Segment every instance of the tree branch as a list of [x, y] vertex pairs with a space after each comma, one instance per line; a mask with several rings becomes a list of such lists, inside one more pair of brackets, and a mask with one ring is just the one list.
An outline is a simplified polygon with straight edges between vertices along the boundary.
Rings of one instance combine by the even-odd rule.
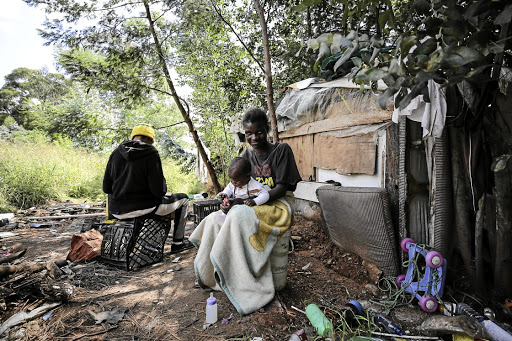
[[215, 11], [223, 22], [228, 25], [230, 29], [235, 35], [239, 41], [252, 58], [257, 64], [262, 72], [266, 75], [266, 73], [265, 69], [252, 53], [248, 47], [243, 41], [236, 31], [228, 21], [224, 17], [220, 11], [217, 7], [214, 2], [214, 0], [211, 0], [212, 5]]

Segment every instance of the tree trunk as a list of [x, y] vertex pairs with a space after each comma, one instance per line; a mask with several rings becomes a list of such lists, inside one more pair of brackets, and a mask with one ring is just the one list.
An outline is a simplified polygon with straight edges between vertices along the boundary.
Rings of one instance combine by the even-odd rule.
[[265, 66], [267, 89], [267, 103], [270, 116], [271, 120], [271, 129], [273, 138], [273, 142], [277, 142], [279, 139], [278, 135], [277, 122], [273, 97], [272, 77], [271, 64], [270, 53], [269, 48], [268, 35], [266, 22], [262, 8], [259, 0], [254, 0], [254, 5], [259, 17], [262, 30], [262, 39], [264, 51], [265, 62]]
[[161, 45], [157, 36], [149, 5], [145, 0], [144, 5], [146, 12], [146, 17], [149, 23], [149, 27], [154, 41], [161, 67], [173, 98], [188, 127], [191, 134], [201, 156], [206, 166], [216, 194], [222, 191], [222, 189], [219, 183], [212, 164], [207, 155], [205, 150], [187, 110], [184, 107], [179, 96], [177, 94], [172, 81], [167, 64], [165, 60]]

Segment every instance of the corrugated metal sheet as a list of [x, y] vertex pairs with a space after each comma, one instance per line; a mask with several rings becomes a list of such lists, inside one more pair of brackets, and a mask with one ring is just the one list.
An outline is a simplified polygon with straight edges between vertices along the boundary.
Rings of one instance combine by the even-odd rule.
[[418, 243], [424, 244], [428, 243], [428, 227], [429, 205], [429, 198], [427, 194], [420, 193], [415, 195], [410, 199], [409, 206], [409, 213], [408, 220], [409, 232], [409, 237]]

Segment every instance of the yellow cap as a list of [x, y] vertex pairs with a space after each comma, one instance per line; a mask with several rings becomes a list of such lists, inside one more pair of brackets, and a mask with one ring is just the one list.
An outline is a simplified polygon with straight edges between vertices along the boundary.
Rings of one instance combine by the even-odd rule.
[[155, 133], [154, 129], [151, 126], [147, 125], [138, 125], [133, 128], [133, 129], [131, 133], [130, 139], [133, 139], [134, 136], [140, 135], [145, 136], [151, 138], [154, 142], [155, 138]]

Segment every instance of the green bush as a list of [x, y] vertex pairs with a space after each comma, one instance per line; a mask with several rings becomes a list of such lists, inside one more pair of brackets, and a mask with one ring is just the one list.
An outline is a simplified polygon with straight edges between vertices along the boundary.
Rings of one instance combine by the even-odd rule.
[[34, 157], [38, 157], [38, 153], [34, 151], [35, 144], [19, 145], [11, 144], [3, 142], [0, 146], [0, 172], [1, 176], [0, 191], [5, 201], [20, 208], [25, 208], [45, 203], [49, 200], [58, 198], [58, 194], [52, 184], [52, 179], [54, 176], [51, 168], [41, 167], [40, 162], [35, 162]]
[[101, 181], [106, 160], [104, 157], [81, 151], [45, 143], [19, 142], [12, 143], [6, 142], [0, 142], [0, 172], [2, 179], [0, 183], [0, 191], [5, 202], [20, 208], [25, 208], [44, 204], [51, 200], [64, 200], [70, 198], [87, 198], [96, 199], [103, 196], [101, 188]]
[[[102, 182], [108, 155], [104, 155], [70, 147], [64, 140], [54, 144], [42, 142], [42, 136], [37, 133], [25, 134], [14, 142], [0, 141], [0, 211], [11, 212], [17, 207], [22, 209], [47, 203], [51, 200], [64, 200], [72, 198], [80, 199], [105, 200], [105, 195], [102, 190]], [[194, 173], [185, 174], [181, 172], [180, 166], [171, 160], [163, 159], [163, 166], [169, 192], [199, 193], [204, 186], [197, 181]], [[38, 142], [25, 142], [30, 140]]]
[[168, 189], [168, 192], [177, 193], [179, 192], [189, 194], [200, 193], [200, 191], [196, 193], [196, 189], [204, 187], [197, 179], [193, 172], [189, 173], [182, 173], [182, 167], [174, 161], [167, 159], [163, 159], [162, 163], [164, 175], [166, 179]]

